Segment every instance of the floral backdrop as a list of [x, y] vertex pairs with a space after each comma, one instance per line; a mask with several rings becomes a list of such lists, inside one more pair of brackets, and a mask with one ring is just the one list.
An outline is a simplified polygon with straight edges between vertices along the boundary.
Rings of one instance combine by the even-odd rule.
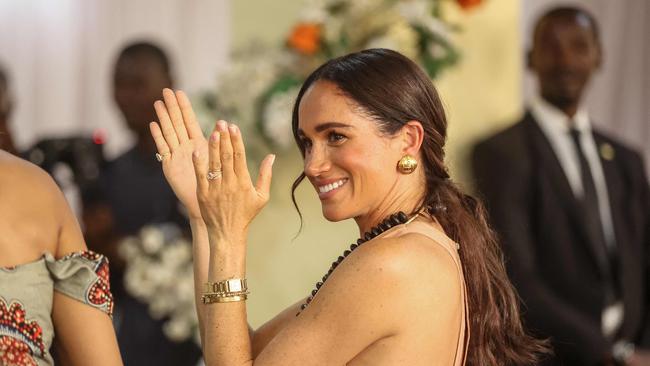
[[312, 0], [307, 2], [284, 44], [274, 47], [257, 44], [235, 51], [228, 69], [221, 75], [216, 93], [206, 93], [196, 101], [207, 130], [211, 129], [213, 121], [218, 118], [236, 122], [245, 131], [252, 160], [260, 156], [269, 148], [277, 151], [286, 149], [293, 145], [293, 137], [291, 131], [291, 114], [293, 103], [302, 83], [309, 73], [330, 58], [369, 48], [388, 48], [398, 51], [419, 63], [433, 79], [446, 69], [458, 62], [460, 55], [451, 38], [452, 33], [459, 30], [457, 26], [445, 21], [441, 13], [442, 4], [452, 2], [464, 9], [470, 9], [480, 4], [481, 0]]

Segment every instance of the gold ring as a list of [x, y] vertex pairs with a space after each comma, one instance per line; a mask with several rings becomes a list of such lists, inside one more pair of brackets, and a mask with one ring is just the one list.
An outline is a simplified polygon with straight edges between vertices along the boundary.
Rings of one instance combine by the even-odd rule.
[[219, 169], [220, 170], [208, 171], [207, 176], [206, 175], [207, 180], [212, 180], [216, 179], [221, 178], [222, 174], [222, 171]]
[[170, 153], [168, 152], [162, 154], [158, 153], [155, 154], [156, 159], [158, 162], [162, 162], [166, 157], [170, 155]]

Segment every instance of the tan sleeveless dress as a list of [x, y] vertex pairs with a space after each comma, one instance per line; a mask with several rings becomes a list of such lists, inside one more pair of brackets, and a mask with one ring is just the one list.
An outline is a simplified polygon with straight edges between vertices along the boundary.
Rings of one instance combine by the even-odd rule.
[[425, 236], [431, 239], [436, 243], [446, 249], [456, 266], [462, 289], [458, 296], [460, 296], [463, 307], [461, 316], [461, 320], [454, 362], [453, 366], [460, 366], [465, 365], [470, 336], [469, 325], [469, 312], [467, 294], [467, 290], [462, 267], [458, 251], [460, 246], [448, 237], [445, 233], [436, 228], [429, 223], [418, 221], [412, 221], [394, 228], [384, 233], [383, 237], [389, 237], [401, 235], [408, 233], [417, 233]]

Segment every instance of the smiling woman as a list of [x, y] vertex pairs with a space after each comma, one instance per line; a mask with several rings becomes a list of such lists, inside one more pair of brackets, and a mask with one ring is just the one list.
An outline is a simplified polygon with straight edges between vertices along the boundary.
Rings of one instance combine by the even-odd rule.
[[204, 355], [207, 365], [383, 365], [406, 364], [483, 365], [534, 364], [546, 345], [526, 334], [519, 320], [517, 298], [507, 278], [496, 241], [486, 223], [480, 203], [459, 191], [450, 180], [444, 162], [446, 120], [438, 95], [425, 73], [409, 59], [389, 49], [372, 49], [330, 60], [311, 74], [302, 87], [295, 104], [292, 120], [294, 135], [304, 159], [304, 170], [293, 185], [293, 190], [307, 177], [321, 200], [323, 215], [331, 222], [354, 218], [363, 236], [341, 255], [305, 301], [295, 304], [256, 331], [248, 332], [245, 302], [248, 294], [245, 276], [247, 231], [250, 223], [268, 201], [273, 155], [263, 161], [255, 185], [247, 170], [243, 140], [237, 126], [219, 120], [208, 141], [201, 134], [189, 102], [182, 92], [163, 91], [164, 101], [154, 104], [161, 124], [150, 124], [167, 179], [190, 213], [195, 253], [195, 284]]

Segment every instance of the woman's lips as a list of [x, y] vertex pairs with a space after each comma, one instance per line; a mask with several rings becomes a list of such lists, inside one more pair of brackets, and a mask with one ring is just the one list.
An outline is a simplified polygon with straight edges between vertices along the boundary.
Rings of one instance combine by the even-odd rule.
[[335, 194], [338, 190], [348, 182], [348, 178], [344, 178], [325, 184], [317, 185], [318, 195], [321, 200], [329, 198]]

